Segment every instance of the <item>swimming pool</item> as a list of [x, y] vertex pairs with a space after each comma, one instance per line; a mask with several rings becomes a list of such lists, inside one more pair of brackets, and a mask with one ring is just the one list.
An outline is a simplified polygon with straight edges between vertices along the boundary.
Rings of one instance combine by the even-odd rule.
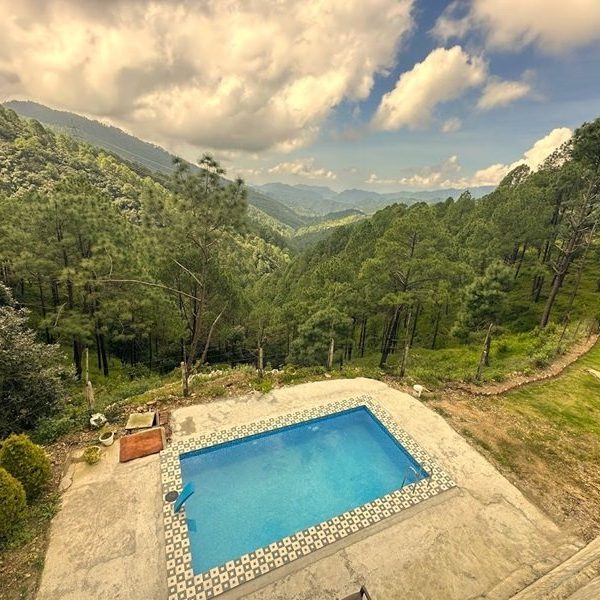
[[200, 573], [364, 504], [426, 477], [427, 473], [365, 406], [182, 455], [181, 468], [183, 483], [194, 482], [196, 492], [185, 503], [194, 572]]
[[[359, 396], [177, 441], [160, 453], [161, 475], [164, 495], [163, 515], [169, 600], [189, 598], [209, 599], [358, 532], [453, 487], [453, 481], [401, 427], [381, 405], [367, 396]], [[168, 492], [179, 491], [187, 481], [194, 481], [196, 490], [179, 513], [175, 513]]]

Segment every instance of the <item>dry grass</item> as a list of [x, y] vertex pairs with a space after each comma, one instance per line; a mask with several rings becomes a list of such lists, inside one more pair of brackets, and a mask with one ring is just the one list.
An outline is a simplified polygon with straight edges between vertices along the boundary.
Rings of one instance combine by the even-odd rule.
[[440, 392], [428, 401], [429, 406], [443, 415], [456, 430], [469, 440], [485, 455], [519, 488], [558, 523], [574, 530], [588, 541], [600, 534], [600, 381], [585, 372], [585, 368], [600, 368], [600, 343], [570, 366], [556, 379], [526, 386], [520, 389], [499, 396], [483, 397], [457, 391]]

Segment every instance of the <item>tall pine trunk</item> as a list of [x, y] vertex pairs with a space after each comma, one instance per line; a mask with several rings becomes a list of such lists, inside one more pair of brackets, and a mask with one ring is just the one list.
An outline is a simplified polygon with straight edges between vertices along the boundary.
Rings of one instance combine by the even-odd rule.
[[98, 336], [99, 340], [99, 347], [102, 367], [101, 368], [102, 372], [105, 377], [109, 377], [109, 370], [108, 357], [107, 355], [105, 339], [104, 335], [101, 332]]
[[416, 307], [416, 309], [412, 327], [410, 339], [410, 347], [412, 347], [414, 343], [414, 339], [416, 334], [418, 319], [421, 312], [421, 306], [419, 302]]
[[435, 349], [438, 335], [441, 318], [442, 308], [440, 304], [436, 313], [432, 340], [431, 347], [432, 351]]
[[494, 324], [490, 323], [488, 328], [484, 342], [483, 348], [479, 363], [475, 377], [477, 381], [480, 381], [483, 373], [484, 366], [489, 366], [489, 355], [491, 344], [491, 340], [493, 325]]
[[82, 366], [82, 346], [78, 339], [73, 339], [72, 345], [73, 351], [73, 360], [75, 368], [76, 377], [79, 382], [81, 380], [83, 371]]
[[411, 341], [412, 337], [410, 333], [411, 319], [412, 312], [413, 311], [409, 310], [406, 323], [405, 342], [400, 364], [399, 375], [400, 377], [404, 377], [406, 370], [407, 363], [409, 351], [411, 345]]
[[400, 321], [401, 306], [397, 305], [394, 309], [394, 312], [385, 336], [379, 368], [383, 368], [386, 366], [387, 360], [391, 352], [396, 339]]
[[525, 241], [517, 263], [514, 275], [514, 277], [515, 281], [518, 277], [524, 261], [524, 259], [528, 245], [528, 241]]
[[364, 357], [366, 339], [367, 323], [367, 317], [365, 316], [362, 320], [360, 335], [359, 345], [360, 351], [360, 357]]

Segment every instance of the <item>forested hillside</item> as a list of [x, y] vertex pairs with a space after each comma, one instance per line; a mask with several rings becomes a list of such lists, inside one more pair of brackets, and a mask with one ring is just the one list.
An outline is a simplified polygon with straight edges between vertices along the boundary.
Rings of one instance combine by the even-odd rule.
[[481, 366], [471, 372], [479, 378], [489, 362], [493, 337], [505, 334], [526, 334], [526, 353], [521, 364], [545, 364], [562, 342], [548, 342], [553, 331], [560, 330], [559, 339], [568, 327], [582, 331], [600, 318], [600, 249], [597, 242], [599, 211], [600, 120], [579, 129], [572, 142], [557, 150], [535, 174], [523, 165], [510, 172], [495, 191], [479, 201], [466, 192], [456, 202], [450, 199], [434, 205], [390, 206], [369, 219], [342, 229], [293, 261], [283, 272], [275, 273], [265, 293], [280, 312], [272, 324], [286, 329], [285, 351], [293, 361], [303, 364], [325, 363], [330, 345], [338, 349], [336, 360], [375, 354], [381, 367], [394, 363], [402, 376], [411, 348], [465, 347], [474, 340], [486, 341]]
[[78, 141], [82, 141], [116, 154], [129, 161], [134, 161], [152, 171], [159, 171], [165, 174], [172, 174], [174, 156], [159, 147], [138, 139], [115, 127], [66, 111], [52, 109], [32, 101], [10, 101], [3, 105], [13, 110], [22, 117], [35, 120]]
[[175, 367], [181, 359], [184, 346], [188, 365], [211, 351], [211, 333], [219, 324], [214, 340], [224, 344], [236, 338], [238, 323], [245, 320], [253, 284], [267, 273], [280, 268], [289, 260], [286, 252], [258, 235], [266, 228], [265, 237], [277, 237], [277, 232], [247, 218], [246, 190], [241, 182], [222, 184], [222, 170], [208, 156], [194, 175], [183, 165], [178, 165], [173, 177], [164, 180], [164, 185], [142, 170], [88, 145], [47, 130], [35, 121], [24, 122], [12, 111], [0, 108], [0, 260], [2, 281], [12, 289], [17, 302], [31, 310], [31, 322], [45, 341], [70, 349], [75, 375], [81, 377], [83, 347], [94, 348], [100, 370], [109, 376], [109, 356], [163, 370]]
[[333, 215], [339, 226], [331, 235], [313, 219], [303, 234], [328, 237], [292, 258], [283, 248], [290, 229], [249, 204], [244, 183], [223, 180], [224, 171], [211, 157], [203, 156], [196, 171], [179, 162], [172, 176], [156, 175], [96, 148], [48, 130], [35, 121], [23, 121], [11, 110], [0, 109], [0, 274], [19, 307], [29, 309], [29, 324], [44, 343], [59, 343], [76, 378], [83, 376], [85, 348], [89, 348], [100, 374], [109, 379], [114, 359], [147, 372], [168, 372], [184, 362], [185, 382], [203, 363], [256, 364], [261, 353], [265, 364], [323, 366], [345, 361], [374, 366], [399, 376], [426, 377], [418, 362], [446, 361], [435, 377], [485, 379], [504, 376], [495, 366], [501, 356], [514, 355], [515, 368], [545, 365], [566, 342], [566, 331], [572, 339], [597, 326], [600, 291], [600, 257], [596, 234], [599, 214], [600, 121], [585, 125], [534, 174], [524, 165], [511, 172], [494, 192], [478, 200], [465, 191], [459, 199], [434, 204], [392, 205], [369, 217], [354, 211]]
[[[37, 129], [42, 138], [48, 139], [51, 132], [57, 133], [60, 140], [69, 140], [80, 143], [81, 147], [89, 147], [88, 152], [98, 153], [98, 149], [104, 149], [104, 154], [116, 158], [119, 163], [126, 163], [129, 168], [165, 183], [175, 170], [173, 162], [175, 157], [162, 148], [134, 137], [121, 130], [70, 112], [54, 110], [34, 102], [12, 101], [4, 105], [23, 117], [32, 119], [32, 127], [36, 128], [40, 122], [45, 130]], [[276, 198], [269, 197], [250, 187], [247, 191], [249, 203], [279, 223], [294, 229], [304, 226], [308, 223], [291, 208], [282, 203]], [[198, 167], [186, 161], [180, 161], [192, 171], [197, 171]], [[260, 214], [253, 212], [252, 216], [261, 221], [268, 222]], [[52, 163], [56, 163], [58, 157], [46, 156]]]
[[[451, 196], [455, 198], [463, 191], [455, 188], [430, 191], [382, 193], [353, 189], [338, 193], [326, 187], [299, 184], [292, 186], [279, 183], [271, 183], [260, 186], [248, 187], [248, 202], [285, 226], [297, 229], [307, 226], [317, 218], [322, 222], [321, 229], [335, 229], [339, 224], [330, 222], [329, 213], [355, 209], [370, 213], [396, 202], [411, 204], [420, 201], [437, 202]], [[126, 161], [141, 165], [149, 171], [169, 175], [174, 171], [173, 162], [174, 156], [159, 146], [139, 139], [119, 129], [68, 111], [55, 110], [35, 102], [27, 101], [9, 101], [3, 105], [13, 110], [20, 116], [36, 120], [52, 130], [66, 135], [76, 140], [86, 142]], [[470, 190], [474, 197], [479, 197], [493, 190], [489, 185]], [[298, 246], [303, 247], [308, 243], [301, 232]], [[196, 165], [186, 162], [192, 171], [198, 169]]]

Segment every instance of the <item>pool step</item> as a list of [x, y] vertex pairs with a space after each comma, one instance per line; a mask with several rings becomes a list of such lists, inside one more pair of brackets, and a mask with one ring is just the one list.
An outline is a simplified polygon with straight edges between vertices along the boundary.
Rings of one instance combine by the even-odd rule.
[[513, 596], [513, 600], [583, 600], [599, 598], [598, 591], [600, 587], [600, 537], [598, 537], [521, 591]]

